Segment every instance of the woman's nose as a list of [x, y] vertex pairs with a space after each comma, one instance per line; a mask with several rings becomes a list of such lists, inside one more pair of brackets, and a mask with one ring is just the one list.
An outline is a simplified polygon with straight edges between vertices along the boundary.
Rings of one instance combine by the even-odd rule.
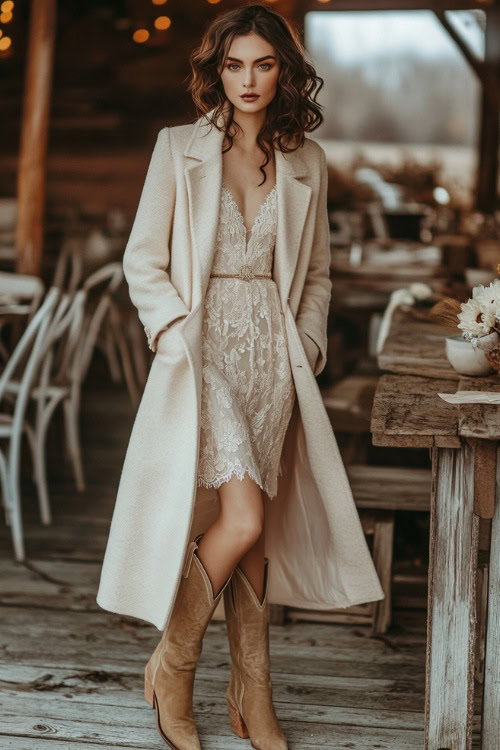
[[254, 85], [254, 77], [253, 70], [251, 69], [246, 71], [244, 80], [244, 84], [246, 87], [250, 87]]

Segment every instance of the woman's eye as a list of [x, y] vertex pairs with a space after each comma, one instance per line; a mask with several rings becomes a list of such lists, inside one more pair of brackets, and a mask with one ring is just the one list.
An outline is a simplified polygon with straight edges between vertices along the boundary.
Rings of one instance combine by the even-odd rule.
[[[229, 63], [226, 67], [230, 70], [236, 70], [240, 69], [240, 68], [239, 64], [235, 63]], [[272, 66], [271, 65], [270, 63], [260, 63], [259, 68], [264, 70], [266, 71], [270, 70]]]

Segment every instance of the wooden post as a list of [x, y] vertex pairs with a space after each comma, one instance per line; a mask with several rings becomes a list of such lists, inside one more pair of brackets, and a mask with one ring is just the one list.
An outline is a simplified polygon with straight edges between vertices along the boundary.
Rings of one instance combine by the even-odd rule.
[[56, 19], [56, 0], [32, 0], [24, 97], [17, 189], [18, 205], [16, 235], [16, 270], [21, 273], [40, 275], [42, 262], [43, 224], [45, 189], [46, 154]]
[[476, 199], [476, 208], [481, 211], [490, 212], [494, 211], [497, 205], [499, 161], [498, 157], [500, 126], [499, 92], [500, 88], [500, 9], [496, 7], [487, 10], [485, 49], [485, 56], [481, 98], [481, 110], [478, 181]]
[[433, 472], [430, 525], [430, 554], [428, 600], [428, 623], [424, 750], [471, 750], [474, 689], [474, 659], [476, 615], [475, 604], [479, 517], [473, 513], [474, 495], [474, 450], [465, 440], [461, 449], [435, 448], [433, 452]]
[[496, 484], [497, 488], [496, 505], [492, 525], [492, 534], [489, 565], [489, 592], [488, 603], [484, 682], [484, 693], [482, 717], [482, 750], [495, 750], [498, 746], [498, 739], [500, 735], [500, 656], [498, 644], [500, 643], [500, 447], [499, 450], [496, 475]]

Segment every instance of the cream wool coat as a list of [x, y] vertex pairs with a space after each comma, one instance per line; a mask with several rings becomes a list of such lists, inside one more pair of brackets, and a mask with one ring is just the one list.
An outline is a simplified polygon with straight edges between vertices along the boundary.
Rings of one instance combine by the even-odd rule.
[[[106, 610], [143, 619], [163, 630], [168, 623], [182, 572], [188, 543], [216, 518], [219, 506], [218, 491], [196, 486], [200, 425], [203, 304], [214, 255], [222, 184], [222, 133], [201, 117], [194, 123], [162, 129], [158, 134], [132, 230], [122, 261], [131, 296], [153, 351], [161, 334], [162, 348], [154, 357], [127, 447], [101, 573], [97, 603]], [[278, 221], [273, 272], [279, 291], [297, 397], [284, 444], [277, 496], [266, 502], [266, 554], [269, 559], [269, 602], [315, 609], [346, 607], [384, 597], [365, 539], [338, 447], [315, 377], [323, 369], [326, 360], [328, 307], [331, 294], [329, 232], [327, 212], [327, 174], [324, 150], [308, 136], [300, 149], [285, 155], [276, 150]]]

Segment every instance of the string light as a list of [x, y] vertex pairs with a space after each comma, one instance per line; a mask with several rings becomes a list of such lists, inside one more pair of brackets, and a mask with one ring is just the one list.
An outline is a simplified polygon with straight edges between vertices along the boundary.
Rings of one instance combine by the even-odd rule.
[[171, 25], [171, 20], [169, 17], [165, 16], [160, 16], [155, 19], [154, 23], [155, 27], [159, 30], [164, 30], [168, 29]]
[[3, 36], [0, 40], [0, 51], [4, 51], [10, 48], [12, 42], [9, 36]]
[[142, 43], [148, 40], [148, 39], [150, 35], [148, 30], [146, 29], [139, 29], [134, 32], [133, 36], [133, 40], [138, 43]]

